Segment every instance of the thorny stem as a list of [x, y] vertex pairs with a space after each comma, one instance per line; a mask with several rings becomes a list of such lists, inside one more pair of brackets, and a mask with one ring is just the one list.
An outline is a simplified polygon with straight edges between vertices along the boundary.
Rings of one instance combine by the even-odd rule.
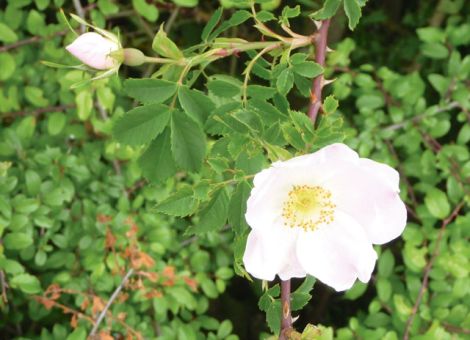
[[[315, 78], [312, 85], [311, 94], [311, 100], [310, 105], [308, 111], [308, 115], [311, 119], [314, 125], [315, 124], [319, 111], [322, 105], [322, 91], [324, 79], [323, 73]], [[330, 19], [322, 21], [322, 22], [315, 40], [315, 61], [323, 67], [325, 63], [327, 44], [328, 31], [330, 24]]]
[[285, 281], [283, 279], [281, 282], [281, 330], [279, 339], [284, 340], [288, 339], [288, 334], [292, 327], [292, 319], [291, 314], [290, 299], [291, 283], [290, 279]]
[[[284, 340], [288, 339], [288, 334], [292, 327], [292, 321], [290, 305], [291, 280], [281, 281], [281, 330], [279, 339]], [[315, 35], [315, 61], [323, 67], [325, 63], [328, 31], [330, 23], [330, 19], [322, 21], [322, 22], [317, 35]], [[321, 107], [322, 99], [322, 90], [324, 78], [323, 75], [320, 75], [314, 79], [311, 92], [311, 101], [308, 112], [308, 115], [311, 119], [314, 126], [319, 111]]]

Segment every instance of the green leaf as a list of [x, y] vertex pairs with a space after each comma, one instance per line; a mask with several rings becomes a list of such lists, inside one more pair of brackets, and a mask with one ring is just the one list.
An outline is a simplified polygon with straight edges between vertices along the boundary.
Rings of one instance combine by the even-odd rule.
[[291, 69], [287, 68], [281, 72], [281, 73], [277, 79], [276, 83], [276, 87], [278, 91], [281, 95], [287, 95], [288, 92], [292, 89], [294, 81], [294, 75]]
[[210, 34], [211, 34], [215, 27], [219, 22], [222, 16], [223, 11], [223, 7], [219, 7], [213, 14], [207, 23], [202, 32], [201, 36], [201, 40], [206, 41], [207, 41]]
[[0, 41], [2, 41], [5, 43], [12, 43], [17, 41], [19, 39], [18, 38], [15, 32], [6, 25], [5, 24], [0, 22]]
[[334, 95], [329, 95], [324, 101], [323, 105], [323, 109], [325, 113], [330, 114], [335, 113], [338, 107], [338, 102], [335, 98]]
[[207, 40], [210, 41], [217, 37], [218, 36], [223, 32], [232, 27], [234, 27], [240, 25], [250, 18], [252, 15], [251, 13], [245, 10], [239, 10], [234, 13], [233, 14], [229, 20], [225, 21], [216, 29], [210, 34]]
[[217, 230], [224, 226], [227, 220], [228, 208], [229, 199], [225, 188], [223, 187], [213, 194], [213, 197], [204, 209], [200, 212], [200, 221], [191, 231], [197, 234]]
[[147, 3], [145, 0], [132, 0], [132, 4], [137, 13], [144, 17], [145, 18], [149, 21], [154, 22], [158, 19], [159, 15], [159, 13], [158, 9], [156, 5]]
[[199, 91], [190, 89], [186, 86], [179, 88], [178, 97], [180, 104], [186, 113], [192, 118], [203, 126], [207, 119], [210, 113], [215, 107], [214, 103], [209, 99], [206, 95]]
[[93, 98], [92, 93], [88, 90], [82, 90], [77, 94], [75, 98], [75, 102], [77, 106], [77, 114], [80, 120], [84, 121], [88, 119], [90, 116], [92, 112], [93, 108]]
[[362, 14], [361, 9], [361, 7], [357, 0], [344, 0], [344, 9], [346, 14], [348, 18], [348, 24], [350, 29], [353, 30], [357, 25]]
[[197, 201], [194, 197], [194, 192], [189, 186], [185, 186], [161, 202], [158, 203], [156, 207], [157, 212], [163, 213], [169, 215], [175, 216], [182, 217], [192, 214], [197, 205]]
[[233, 83], [226, 80], [220, 79], [213, 79], [215, 80], [210, 80], [207, 85], [208, 89], [215, 95], [220, 97], [224, 97], [231, 98], [240, 94], [241, 90], [241, 88]]
[[0, 70], [2, 70], [0, 73], [0, 81], [2, 81], [6, 80], [12, 76], [15, 71], [16, 67], [16, 63], [15, 60], [13, 56], [7, 52], [4, 52], [0, 54]]
[[425, 197], [425, 204], [430, 213], [435, 217], [439, 219], [445, 219], [450, 213], [451, 208], [449, 202], [445, 193], [440, 190], [436, 188], [431, 188], [427, 193]]
[[171, 134], [168, 126], [157, 138], [153, 140], [149, 146], [139, 159], [139, 165], [142, 171], [142, 173], [148, 180], [158, 182], [162, 181], [175, 174], [176, 170], [176, 165], [171, 152]]
[[292, 70], [296, 73], [300, 75], [305, 77], [312, 78], [317, 76], [323, 73], [323, 68], [318, 64], [314, 62], [310, 61], [305, 61], [300, 63], [293, 65]]
[[316, 281], [315, 277], [307, 276], [303, 283], [298, 287], [296, 291], [291, 294], [291, 309], [294, 311], [300, 310], [310, 301], [311, 297], [311, 291]]
[[3, 243], [5, 247], [5, 248], [13, 250], [19, 250], [24, 249], [30, 246], [33, 242], [33, 238], [29, 235], [24, 233], [18, 232], [14, 232], [7, 234], [3, 239]]
[[344, 297], [349, 300], [355, 300], [362, 296], [365, 292], [367, 288], [367, 284], [364, 283], [359, 281], [356, 281], [354, 285], [345, 293]]
[[394, 257], [392, 253], [389, 249], [387, 249], [381, 254], [379, 259], [378, 262], [378, 274], [382, 277], [388, 277], [392, 274], [394, 269], [395, 261]]
[[220, 339], [225, 339], [231, 333], [233, 328], [232, 323], [228, 320], [224, 320], [220, 325], [217, 332], [217, 338]]
[[441, 96], [445, 94], [449, 89], [449, 85], [450, 87], [451, 80], [439, 74], [429, 74], [428, 78], [431, 84], [434, 88]]
[[198, 0], [173, 0], [174, 3], [179, 6], [186, 7], [194, 7], [198, 5]]
[[67, 336], [66, 340], [86, 340], [87, 336], [86, 330], [85, 329], [81, 327], [77, 327], [74, 331]]
[[152, 49], [156, 52], [161, 56], [176, 60], [184, 59], [184, 55], [174, 42], [170, 39], [168, 37], [164, 30], [162, 25], [159, 30], [155, 36], [152, 45]]
[[241, 181], [237, 186], [230, 200], [228, 215], [228, 221], [231, 226], [236, 233], [240, 233], [248, 229], [248, 225], [245, 218], [245, 215], [247, 207], [247, 201], [251, 191], [251, 186], [245, 181]]
[[22, 291], [27, 294], [35, 294], [41, 292], [41, 286], [39, 280], [34, 276], [24, 273], [26, 274], [20, 274], [13, 277], [10, 282], [11, 286], [15, 288], [19, 288]]
[[27, 169], [25, 173], [25, 179], [27, 191], [31, 196], [36, 196], [39, 192], [41, 183], [41, 179], [39, 175], [34, 171], [30, 169]]
[[420, 40], [424, 42], [431, 43], [443, 43], [445, 40], [445, 34], [442, 30], [442, 29], [435, 27], [425, 27], [417, 29], [417, 34]]
[[206, 151], [205, 134], [199, 125], [192, 119], [184, 113], [178, 110], [173, 112], [171, 120], [171, 146], [176, 163], [184, 169], [190, 171], [198, 171], [202, 164]]
[[430, 58], [435, 59], [443, 59], [448, 57], [449, 51], [446, 46], [440, 43], [425, 43], [421, 46], [421, 50], [424, 55]]
[[61, 112], [53, 112], [48, 118], [47, 124], [48, 132], [49, 134], [53, 136], [57, 135], [62, 131], [65, 126], [67, 120], [66, 115]]
[[312, 17], [317, 20], [324, 20], [332, 17], [337, 11], [342, 0], [326, 0], [324, 3], [323, 7], [318, 11], [312, 14]]
[[276, 335], [278, 335], [280, 331], [281, 325], [281, 311], [282, 313], [281, 302], [277, 300], [273, 303], [272, 303], [266, 312], [266, 317], [267, 323], [272, 332]]
[[156, 103], [161, 103], [173, 96], [178, 88], [176, 83], [160, 79], [129, 79], [124, 82], [124, 87], [127, 94], [132, 97], [145, 104]]
[[170, 117], [170, 111], [169, 107], [159, 104], [149, 104], [131, 110], [118, 119], [114, 125], [113, 130], [113, 136], [121, 143], [134, 146], [148, 143], [161, 133], [167, 125]]

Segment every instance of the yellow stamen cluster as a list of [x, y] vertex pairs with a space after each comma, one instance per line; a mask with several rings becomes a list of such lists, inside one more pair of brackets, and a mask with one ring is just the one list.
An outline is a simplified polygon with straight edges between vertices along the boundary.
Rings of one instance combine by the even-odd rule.
[[284, 225], [292, 228], [297, 227], [303, 228], [306, 231], [314, 231], [319, 225], [332, 223], [334, 219], [334, 213], [336, 206], [332, 201], [331, 196], [331, 192], [319, 186], [298, 185], [294, 185], [290, 191], [286, 200], [283, 205], [282, 215], [284, 219]]

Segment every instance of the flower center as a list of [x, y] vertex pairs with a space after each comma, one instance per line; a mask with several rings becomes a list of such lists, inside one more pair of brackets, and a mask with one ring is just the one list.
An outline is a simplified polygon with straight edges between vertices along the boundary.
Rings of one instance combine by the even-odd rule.
[[295, 227], [300, 227], [307, 231], [307, 230], [314, 231], [321, 223], [330, 224], [334, 219], [334, 213], [336, 206], [331, 199], [331, 192], [319, 186], [298, 185], [294, 185], [290, 191], [286, 200], [283, 205], [282, 215], [284, 219], [284, 224], [292, 228]]

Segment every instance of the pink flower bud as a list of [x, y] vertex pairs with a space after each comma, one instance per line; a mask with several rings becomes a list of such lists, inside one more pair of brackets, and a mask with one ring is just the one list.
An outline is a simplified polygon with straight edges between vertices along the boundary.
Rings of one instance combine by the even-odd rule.
[[111, 53], [120, 49], [118, 42], [113, 41], [95, 32], [88, 32], [81, 35], [70, 44], [66, 48], [69, 52], [85, 64], [96, 69], [101, 70], [111, 69], [117, 66], [120, 62], [111, 56]]

